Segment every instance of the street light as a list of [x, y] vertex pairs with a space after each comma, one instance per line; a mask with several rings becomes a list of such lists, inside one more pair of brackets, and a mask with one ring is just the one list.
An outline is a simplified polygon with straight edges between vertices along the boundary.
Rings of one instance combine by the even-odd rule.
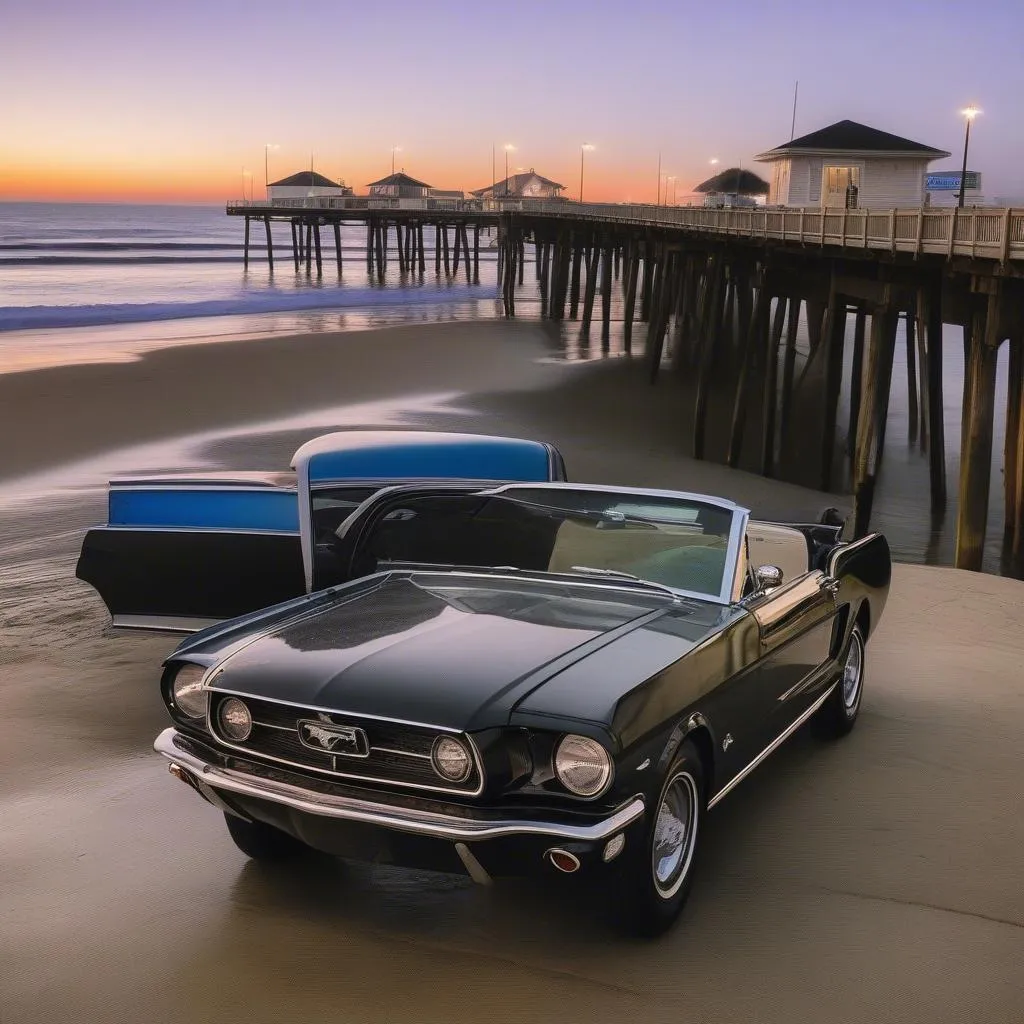
[[508, 156], [509, 152], [515, 149], [515, 146], [511, 144], [504, 144], [505, 158], [505, 179], [504, 183], [505, 187], [504, 192], [506, 198], [509, 194], [509, 177]]
[[395, 153], [403, 150], [401, 146], [392, 146], [391, 149], [391, 171], [392, 177], [395, 173]]
[[252, 173], [248, 169], [243, 167], [242, 172], [243, 196], [243, 200], [246, 200], [248, 198], [246, 194], [246, 179], [252, 179]]
[[592, 144], [584, 143], [581, 146], [581, 157], [580, 180], [580, 202], [582, 205], [584, 192], [584, 160], [585, 152], [595, 148]]
[[971, 124], [973, 120], [981, 111], [972, 104], [960, 112], [965, 117], [966, 127], [962, 170], [960, 188], [958, 202], [958, 207], [962, 208], [965, 204], [966, 180], [969, 141]]
[[672, 205], [675, 205], [675, 183], [677, 179], [677, 176], [673, 175], [666, 178], [666, 192], [665, 197], [666, 201], [666, 205], [669, 205], [668, 200], [668, 182], [671, 181], [673, 194]]
[[265, 184], [266, 196], [269, 200], [269, 159], [268, 154], [271, 149], [277, 150], [280, 145], [267, 143], [265, 146]]

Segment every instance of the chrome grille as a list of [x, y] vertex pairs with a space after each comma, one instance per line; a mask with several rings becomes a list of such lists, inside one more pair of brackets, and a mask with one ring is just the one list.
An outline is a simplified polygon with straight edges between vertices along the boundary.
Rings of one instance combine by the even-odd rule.
[[[458, 736], [472, 752], [473, 767], [468, 778], [461, 783], [450, 783], [434, 771], [430, 755], [433, 744], [438, 736], [452, 734], [427, 727], [310, 709], [236, 694], [221, 694], [214, 691], [211, 695], [209, 722], [211, 731], [220, 743], [235, 750], [326, 775], [441, 792], [475, 795], [483, 789], [478, 756], [472, 743], [464, 736]], [[322, 723], [326, 726], [352, 727], [364, 731], [368, 743], [368, 756], [359, 756], [317, 749], [302, 742], [299, 735], [299, 721]], [[226, 740], [217, 725], [219, 705], [230, 696], [238, 696], [248, 707], [253, 719], [252, 731], [244, 742]]]

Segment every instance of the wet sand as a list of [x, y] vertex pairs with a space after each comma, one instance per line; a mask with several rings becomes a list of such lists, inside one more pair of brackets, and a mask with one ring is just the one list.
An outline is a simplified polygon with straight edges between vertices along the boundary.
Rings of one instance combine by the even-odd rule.
[[1024, 972], [1020, 737], [1024, 723], [1024, 583], [944, 569], [898, 565], [887, 613], [869, 648], [869, 675], [861, 720], [851, 737], [829, 746], [800, 733], [709, 816], [697, 887], [678, 928], [655, 944], [624, 941], [606, 928], [593, 907], [556, 883], [508, 882], [486, 891], [461, 878], [315, 860], [301, 876], [276, 873], [246, 862], [229, 841], [219, 815], [169, 776], [150, 744], [166, 720], [155, 690], [160, 664], [174, 638], [106, 636], [106, 613], [93, 591], [72, 577], [81, 531], [103, 517], [103, 486], [108, 472], [196, 466], [283, 467], [299, 442], [334, 426], [409, 425], [542, 435], [560, 444], [574, 478], [718, 491], [769, 514], [814, 513], [836, 498], [687, 459], [671, 390], [647, 388], [641, 367], [547, 364], [548, 336], [531, 324], [466, 325], [168, 350], [129, 364], [71, 368], [0, 377], [0, 430], [8, 441], [0, 456], [0, 822], [0, 1021], [344, 1021], [557, 1020], [674, 1020], [1012, 1022], [1024, 1019]]

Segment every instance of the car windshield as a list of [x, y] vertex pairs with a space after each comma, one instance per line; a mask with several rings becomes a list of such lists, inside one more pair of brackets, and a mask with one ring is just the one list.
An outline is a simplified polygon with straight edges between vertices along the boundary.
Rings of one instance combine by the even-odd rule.
[[353, 554], [353, 568], [358, 575], [394, 568], [431, 566], [500, 567], [627, 582], [630, 578], [688, 594], [728, 601], [734, 575], [743, 519], [735, 507], [683, 496], [650, 497], [630, 493], [524, 487], [480, 494], [395, 496], [370, 518]]

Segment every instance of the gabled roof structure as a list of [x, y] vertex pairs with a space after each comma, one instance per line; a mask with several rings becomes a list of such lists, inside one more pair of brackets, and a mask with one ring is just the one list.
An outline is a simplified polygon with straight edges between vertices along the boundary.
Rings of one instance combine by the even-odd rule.
[[391, 186], [406, 187], [431, 188], [433, 187], [408, 175], [403, 172], [397, 172], [371, 183], [367, 187]]
[[471, 195], [478, 196], [493, 190], [496, 195], [504, 194], [507, 189], [509, 194], [515, 194], [531, 180], [536, 179], [544, 185], [560, 190], [566, 186], [545, 177], [531, 169], [529, 172], [523, 172], [512, 175], [495, 183], [473, 191]]
[[755, 157], [759, 161], [769, 161], [778, 157], [814, 153], [826, 153], [855, 152], [860, 153], [914, 155], [930, 159], [950, 156], [950, 153], [850, 120], [843, 120], [788, 142]]
[[339, 184], [316, 172], [307, 170], [299, 172], [280, 180], [270, 183], [270, 187], [282, 186], [301, 187], [343, 187]]

